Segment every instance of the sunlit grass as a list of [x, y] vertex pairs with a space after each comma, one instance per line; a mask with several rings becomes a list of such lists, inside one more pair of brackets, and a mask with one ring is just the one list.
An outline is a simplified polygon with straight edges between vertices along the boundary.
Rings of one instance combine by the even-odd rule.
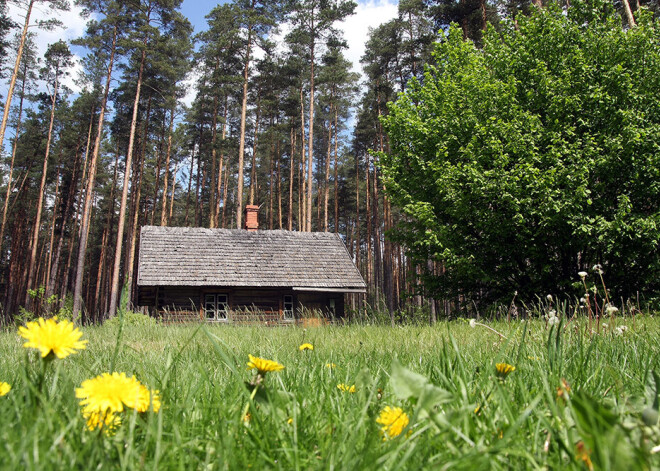
[[[21, 346], [23, 341], [14, 330], [0, 334], [0, 379], [13, 387], [0, 401], [0, 466], [4, 469], [40, 468], [53, 469], [261, 469], [265, 467], [288, 469], [330, 468], [347, 469], [443, 468], [450, 469], [588, 469], [589, 462], [615, 469], [622, 460], [660, 467], [660, 457], [649, 450], [660, 443], [659, 425], [645, 426], [641, 418], [653, 385], [651, 370], [660, 371], [660, 321], [650, 317], [637, 317], [634, 329], [630, 320], [616, 322], [630, 327], [621, 336], [607, 330], [599, 335], [585, 335], [585, 321], [573, 321], [559, 332], [540, 321], [488, 324], [507, 338], [467, 321], [441, 322], [433, 327], [334, 326], [308, 329], [217, 326], [127, 326], [123, 331], [116, 357], [117, 326], [84, 327], [87, 350], [52, 363], [41, 392], [35, 389], [32, 381], [40, 360]], [[85, 380], [109, 371], [126, 372], [160, 393], [162, 407], [159, 413], [128, 413], [113, 437], [87, 430], [75, 390]], [[387, 406], [403, 410], [410, 421], [400, 434], [385, 441], [377, 419]], [[282, 371], [268, 373], [251, 399], [255, 372], [247, 367], [249, 354], [285, 365]], [[505, 378], [497, 379], [496, 363], [516, 366]], [[344, 392], [337, 385], [355, 385], [355, 393]], [[300, 351], [300, 345], [310, 343], [315, 349]], [[595, 417], [594, 423], [585, 423], [585, 417]]]

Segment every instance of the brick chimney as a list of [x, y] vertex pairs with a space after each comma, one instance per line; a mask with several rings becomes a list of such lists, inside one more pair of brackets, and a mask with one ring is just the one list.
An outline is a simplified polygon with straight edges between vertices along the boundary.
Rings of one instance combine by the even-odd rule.
[[259, 206], [255, 205], [246, 205], [245, 210], [245, 229], [253, 232], [258, 230], [258, 214]]

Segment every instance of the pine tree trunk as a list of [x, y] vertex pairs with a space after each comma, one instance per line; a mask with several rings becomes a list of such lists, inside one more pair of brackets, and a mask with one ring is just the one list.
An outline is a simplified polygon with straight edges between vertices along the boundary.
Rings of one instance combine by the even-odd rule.
[[105, 89], [100, 112], [94, 148], [91, 161], [89, 163], [89, 174], [86, 188], [85, 203], [82, 218], [82, 227], [78, 251], [76, 275], [74, 291], [74, 298], [73, 311], [72, 315], [74, 323], [80, 323], [81, 319], [80, 315], [82, 300], [82, 282], [84, 274], [84, 264], [88, 238], [91, 213], [91, 203], [96, 173], [97, 162], [102, 134], [105, 110], [111, 82], [114, 59], [116, 50], [117, 30], [116, 25], [114, 30]]
[[[309, 116], [309, 131], [308, 143], [309, 147], [308, 154], [307, 183], [307, 192], [306, 203], [307, 207], [306, 220], [306, 225], [305, 229], [308, 233], [312, 231], [312, 178], [313, 152], [313, 141], [314, 119], [314, 104], [315, 78], [314, 63], [315, 45], [313, 39], [312, 41], [310, 51], [310, 93]], [[314, 36], [314, 24], [312, 18], [312, 39]]]
[[17, 78], [28, 30], [32, 10], [35, 0], [30, 0], [27, 7], [24, 26], [21, 34], [21, 38], [18, 49], [14, 67], [11, 78], [4, 109], [2, 122], [0, 125], [0, 148], [2, 148], [11, 105], [12, 98]]
[[[212, 131], [211, 148], [212, 161], [211, 174], [211, 191], [209, 199], [209, 228], [215, 228], [217, 224], [215, 216], [216, 216], [216, 205], [217, 193], [219, 189], [216, 185], [216, 179], [215, 179], [217, 163], [217, 153], [216, 149], [217, 131], [218, 96], [214, 93], [213, 102]], [[216, 59], [215, 71], [218, 67], [218, 59]]]
[[22, 81], [18, 115], [16, 129], [16, 134], [12, 149], [12, 154], [9, 172], [8, 176], [7, 189], [4, 202], [2, 220], [0, 227], [0, 256], [4, 253], [2, 249], [4, 245], [4, 237], [6, 226], [9, 202], [11, 194], [12, 188], [13, 171], [14, 169], [17, 146], [19, 140], [22, 118], [24, 100], [27, 75], [27, 65], [26, 63]]
[[[218, 196], [215, 206], [215, 217], [216, 225], [220, 225], [220, 190], [222, 186], [223, 166], [227, 166], [224, 163], [224, 148], [226, 136], [227, 123], [228, 101], [228, 97], [226, 94], [225, 99], [223, 114], [222, 133], [221, 141], [222, 139], [222, 145], [218, 170], [217, 186], [217, 190]], [[223, 205], [225, 205], [224, 198], [223, 201]], [[224, 221], [223, 224], [224, 227]]]
[[630, 28], [635, 28], [636, 24], [630, 5], [628, 0], [622, 0], [627, 21]]
[[[330, 118], [328, 121], [328, 141], [327, 154], [325, 164], [324, 191], [324, 200], [323, 204], [324, 208], [324, 214], [323, 231], [328, 232], [328, 214], [329, 192], [330, 161], [331, 160], [332, 144], [332, 121]], [[331, 106], [330, 113], [332, 113], [332, 104]]]
[[136, 90], [133, 106], [133, 111], [129, 137], [122, 194], [117, 231], [117, 240], [116, 244], [110, 300], [110, 306], [108, 316], [110, 319], [116, 315], [119, 293], [119, 283], [121, 258], [122, 250], [128, 192], [129, 181], [130, 179], [129, 174], [132, 163], [133, 150], [135, 138], [138, 114], [139, 103], [146, 53], [147, 38], [144, 39]]
[[337, 107], [335, 107], [334, 126], [335, 131], [334, 134], [334, 230], [335, 234], [338, 234], [339, 228], [339, 217], [338, 202], [339, 198], [338, 183], [338, 116]]
[[[248, 91], [249, 69], [253, 29], [250, 23], [248, 30], [244, 70], [243, 81], [240, 131], [238, 159], [238, 173], [236, 199], [236, 225], [239, 230], [242, 226], [242, 214], [244, 177], [243, 175], [245, 144], [245, 135]], [[252, 9], [254, 9], [255, 0], [252, 0]]]
[[288, 230], [292, 232], [293, 224], [293, 197], [294, 175], [295, 152], [296, 146], [296, 137], [297, 133], [294, 132], [294, 128], [292, 125], [290, 132], [290, 142], [291, 146], [290, 155], [289, 161], [290, 161], [289, 184], [288, 205]]
[[[168, 140], [166, 156], [165, 171], [163, 187], [163, 193], [161, 211], [161, 217], [160, 226], [167, 226], [167, 217], [168, 181], [170, 162], [172, 143], [173, 126], [176, 103], [176, 101], [171, 109], [168, 136]], [[173, 176], [174, 184], [176, 179], [176, 171]]]
[[[32, 289], [35, 277], [37, 249], [38, 247], [41, 219], [45, 193], [45, 189], [48, 166], [48, 161], [52, 139], [52, 135], [57, 99], [59, 71], [56, 67], [54, 88], [51, 106], [50, 119], [45, 153], [38, 199], [36, 216], [33, 230], [32, 247], [28, 272], [27, 286], [27, 290]], [[29, 310], [30, 298], [26, 291], [25, 305]]]
[[257, 143], [259, 127], [260, 111], [260, 97], [258, 92], [257, 97], [256, 114], [254, 135], [252, 156], [252, 160], [250, 176], [250, 192], [249, 197], [250, 205], [254, 205], [254, 199], [256, 188], [256, 163]]

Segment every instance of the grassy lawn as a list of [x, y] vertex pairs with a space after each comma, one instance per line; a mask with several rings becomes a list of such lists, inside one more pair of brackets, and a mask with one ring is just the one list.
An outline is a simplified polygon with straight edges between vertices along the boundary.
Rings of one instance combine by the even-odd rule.
[[[541, 321], [488, 324], [506, 336], [506, 340], [482, 326], [471, 327], [466, 321], [442, 322], [433, 327], [340, 326], [303, 329], [218, 326], [125, 326], [118, 344], [118, 326], [86, 327], [82, 338], [90, 340], [87, 349], [49, 364], [41, 388], [37, 379], [43, 365], [34, 350], [22, 348], [23, 341], [15, 331], [0, 333], [0, 380], [12, 384], [12, 390], [0, 400], [0, 469], [417, 469], [659, 469], [660, 432], [657, 422], [651, 426], [656, 388], [652, 371], [660, 372], [660, 320], [641, 316], [635, 321], [618, 319], [617, 326], [628, 326], [621, 336], [614, 333], [610, 324], [600, 335], [585, 335], [584, 323], [549, 328]], [[162, 407], [158, 413], [126, 411], [114, 434], [87, 430], [74, 391], [83, 381], [112, 370], [132, 374], [150, 388], [159, 390]], [[384, 435], [377, 420], [385, 406], [401, 407], [409, 422], [399, 436]], [[256, 391], [246, 383], [254, 382], [256, 371], [247, 369], [248, 353], [284, 364], [284, 371], [267, 373]], [[516, 366], [506, 378], [496, 377], [496, 362]], [[355, 387], [354, 393], [337, 389], [339, 383]], [[314, 345], [314, 351], [299, 351], [305, 341]]]

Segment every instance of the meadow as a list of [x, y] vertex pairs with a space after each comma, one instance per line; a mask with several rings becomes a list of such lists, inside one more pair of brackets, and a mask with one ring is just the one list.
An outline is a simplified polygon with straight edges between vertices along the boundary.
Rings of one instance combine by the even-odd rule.
[[[463, 320], [437, 323], [434, 327], [354, 325], [311, 328], [289, 327], [268, 328], [213, 325], [109, 325], [81, 328], [88, 347], [61, 359], [45, 362], [12, 327], [0, 333], [0, 379], [13, 387], [0, 401], [0, 469], [16, 469], [524, 469], [660, 469], [660, 431], [657, 418], [660, 363], [660, 319], [642, 316], [616, 320], [617, 331], [611, 322], [596, 333], [585, 333], [586, 319], [551, 326], [540, 320], [487, 323], [489, 328]], [[148, 388], [159, 391], [160, 411], [139, 412], [126, 408], [117, 427], [89, 431], [74, 392], [86, 380], [113, 370], [133, 375]], [[285, 369], [261, 374], [247, 367], [250, 355], [279, 362]], [[397, 412], [398, 429], [389, 428], [381, 413], [387, 407]], [[299, 350], [307, 342], [313, 349]]]

